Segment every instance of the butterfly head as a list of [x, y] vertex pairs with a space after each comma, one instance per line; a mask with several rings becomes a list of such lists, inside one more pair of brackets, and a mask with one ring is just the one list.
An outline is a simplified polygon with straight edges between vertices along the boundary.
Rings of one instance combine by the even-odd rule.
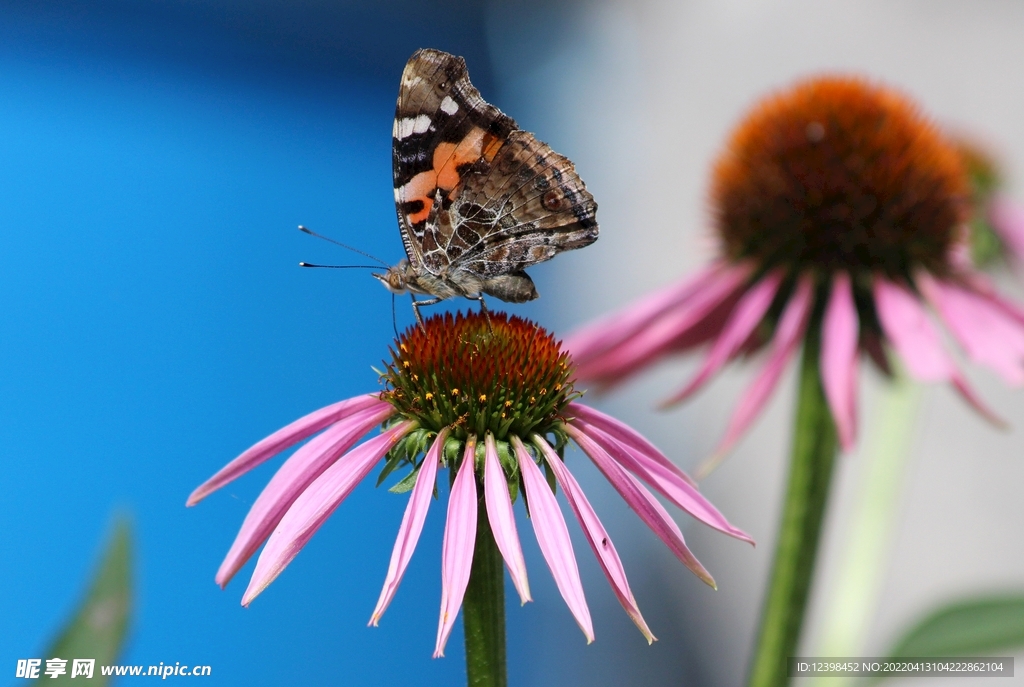
[[399, 264], [388, 268], [386, 272], [382, 274], [373, 272], [373, 276], [377, 279], [391, 292], [395, 294], [403, 294], [409, 290], [410, 272], [410, 266], [407, 260], [402, 260]]

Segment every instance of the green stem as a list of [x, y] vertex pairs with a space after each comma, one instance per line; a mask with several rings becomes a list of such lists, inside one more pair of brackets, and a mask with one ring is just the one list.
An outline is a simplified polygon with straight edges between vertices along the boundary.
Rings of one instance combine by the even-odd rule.
[[[826, 614], [816, 656], [829, 657], [857, 656], [864, 649], [871, 618], [876, 613], [884, 582], [884, 573], [889, 560], [903, 479], [910, 458], [916, 418], [921, 404], [922, 389], [897, 368], [894, 377], [880, 392], [863, 448], [857, 458], [859, 476], [840, 555], [840, 564], [825, 609]], [[815, 678], [813, 684], [826, 687], [830, 678]]]
[[787, 684], [787, 658], [793, 656], [798, 644], [808, 595], [811, 586], [818, 543], [834, 462], [838, 447], [836, 431], [822, 388], [819, 364], [820, 350], [819, 327], [812, 321], [804, 347], [801, 365], [789, 480], [768, 591], [762, 613], [760, 630], [749, 677], [749, 687], [780, 687]]
[[469, 687], [507, 687], [503, 559], [492, 534], [483, 500], [479, 501], [476, 539], [470, 579], [463, 603], [463, 616], [466, 654], [467, 680]]

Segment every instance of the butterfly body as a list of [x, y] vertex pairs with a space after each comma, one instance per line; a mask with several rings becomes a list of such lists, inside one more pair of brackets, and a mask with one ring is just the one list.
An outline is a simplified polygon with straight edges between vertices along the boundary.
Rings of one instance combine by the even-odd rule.
[[[484, 294], [515, 303], [533, 300], [538, 294], [525, 268], [553, 257], [559, 252], [587, 246], [598, 238], [597, 204], [577, 174], [572, 162], [518, 127], [514, 120], [483, 100], [469, 80], [464, 59], [436, 50], [420, 50], [412, 56], [403, 71], [393, 130], [393, 168], [396, 210], [407, 259], [376, 277], [393, 293], [414, 293], [413, 307], [419, 320], [419, 306], [458, 296], [483, 301]], [[427, 300], [415, 301], [415, 294], [431, 297]]]

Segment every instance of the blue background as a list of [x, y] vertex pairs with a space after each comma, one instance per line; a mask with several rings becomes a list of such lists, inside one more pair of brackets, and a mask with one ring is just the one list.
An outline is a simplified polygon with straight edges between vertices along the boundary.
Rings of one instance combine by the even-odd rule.
[[[376, 631], [364, 627], [379, 591], [405, 501], [365, 484], [345, 503], [280, 579], [247, 610], [238, 606], [251, 564], [222, 592], [212, 577], [250, 505], [280, 460], [262, 467], [191, 510], [183, 506], [189, 491], [249, 444], [308, 411], [377, 387], [374, 371], [392, 338], [391, 298], [365, 271], [301, 270], [297, 261], [359, 263], [365, 260], [295, 231], [300, 222], [395, 263], [401, 257], [390, 182], [390, 134], [398, 76], [412, 50], [428, 44], [467, 56], [474, 82], [495, 101], [479, 6], [468, 3], [349, 4], [108, 2], [18, 2], [0, 5], [0, 461], [0, 671], [10, 679], [16, 658], [39, 657], [79, 598], [115, 511], [129, 513], [137, 535], [137, 606], [125, 662], [212, 664], [215, 684], [457, 684], [464, 679], [461, 628], [451, 637], [447, 660], [431, 660], [438, 613], [441, 518], [437, 504], [396, 600]], [[510, 647], [513, 680], [524, 675], [523, 643]], [[533, 604], [513, 617], [513, 635], [531, 623]], [[412, 321], [408, 303], [398, 300], [399, 327]], [[528, 551], [536, 579], [545, 575], [535, 551]]]

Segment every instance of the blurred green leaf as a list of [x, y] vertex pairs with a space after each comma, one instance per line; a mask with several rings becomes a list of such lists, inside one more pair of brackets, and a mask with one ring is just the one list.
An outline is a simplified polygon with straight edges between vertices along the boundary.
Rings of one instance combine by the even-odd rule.
[[1024, 646], [1024, 594], [1007, 594], [958, 600], [929, 614], [902, 636], [888, 653], [891, 658], [910, 657], [983, 655]]
[[[101, 675], [100, 667], [114, 663], [123, 649], [132, 607], [132, 542], [131, 529], [127, 520], [121, 519], [116, 523], [113, 536], [104, 553], [83, 603], [76, 609], [71, 619], [45, 653], [38, 681], [47, 685], [80, 684], [80, 678], [71, 679], [74, 658], [95, 659], [95, 666], [92, 679], [87, 682], [94, 687], [103, 687], [109, 683], [111, 677]], [[48, 658], [67, 659], [66, 673], [54, 679], [45, 675]]]

